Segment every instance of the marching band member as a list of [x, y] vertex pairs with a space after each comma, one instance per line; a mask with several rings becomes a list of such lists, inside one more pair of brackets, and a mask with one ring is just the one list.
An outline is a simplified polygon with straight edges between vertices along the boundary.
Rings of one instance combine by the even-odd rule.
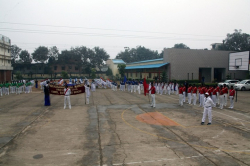
[[68, 102], [69, 109], [71, 109], [71, 104], [70, 99], [71, 91], [67, 84], [66, 83], [64, 90], [64, 110], [66, 107], [66, 103]]
[[228, 108], [233, 109], [234, 105], [234, 101], [235, 91], [232, 85], [231, 88], [229, 91], [230, 107]]

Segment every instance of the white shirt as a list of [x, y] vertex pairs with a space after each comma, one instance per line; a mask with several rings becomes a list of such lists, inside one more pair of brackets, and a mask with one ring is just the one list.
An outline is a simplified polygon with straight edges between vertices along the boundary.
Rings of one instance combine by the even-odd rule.
[[[68, 89], [67, 92], [66, 92], [66, 88], [64, 88], [64, 94], [65, 94], [65, 96], [70, 96], [71, 92], [70, 88], [67, 88]], [[66, 93], [65, 92], [66, 92]]]
[[90, 95], [90, 88], [86, 86], [85, 87], [86, 98], [87, 97], [91, 96]]
[[212, 107], [214, 104], [212, 99], [208, 96], [207, 99], [205, 96], [204, 101], [204, 107]]

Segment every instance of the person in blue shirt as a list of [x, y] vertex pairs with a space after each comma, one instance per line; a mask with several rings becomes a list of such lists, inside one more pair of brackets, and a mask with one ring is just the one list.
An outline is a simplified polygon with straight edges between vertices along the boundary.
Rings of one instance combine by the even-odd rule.
[[133, 92], [135, 85], [134, 87], [135, 83], [134, 80], [132, 80], [131, 85], [131, 93]]

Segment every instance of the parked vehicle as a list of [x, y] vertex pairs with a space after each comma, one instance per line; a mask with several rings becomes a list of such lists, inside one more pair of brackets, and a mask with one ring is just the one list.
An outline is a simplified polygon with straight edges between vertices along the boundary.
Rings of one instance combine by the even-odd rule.
[[242, 80], [242, 81], [237, 83], [237, 84], [234, 85], [234, 88], [237, 90], [242, 90], [242, 91], [246, 90], [250, 90], [250, 80]]
[[240, 81], [238, 80], [225, 80], [225, 82], [218, 83], [218, 86], [221, 86], [222, 84], [222, 87], [225, 83], [226, 85], [229, 89], [232, 85], [233, 86], [238, 82]]

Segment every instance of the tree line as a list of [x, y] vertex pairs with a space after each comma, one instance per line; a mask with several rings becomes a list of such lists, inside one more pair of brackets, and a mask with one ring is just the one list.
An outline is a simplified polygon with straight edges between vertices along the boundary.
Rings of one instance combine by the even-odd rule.
[[[34, 51], [31, 55], [27, 50], [23, 50], [16, 45], [12, 45], [11, 50], [11, 58], [12, 64], [19, 63], [24, 63], [28, 64], [32, 62], [32, 61], [36, 62], [52, 64], [57, 63], [61, 64], [65, 64], [69, 63], [71, 59], [78, 59], [75, 63], [79, 66], [85, 66], [86, 70], [90, 70], [96, 67], [100, 69], [106, 60], [110, 57], [108, 53], [103, 49], [99, 47], [95, 47], [91, 49], [84, 46], [74, 47], [68, 50], [63, 50], [60, 54], [57, 47], [55, 46], [48, 48], [44, 46], [40, 46], [34, 50]], [[146, 60], [162, 58], [163, 57], [164, 49], [160, 52], [152, 50], [143, 46], [138, 46], [135, 48], [131, 48], [125, 47], [125, 50], [118, 53], [115, 59], [121, 59], [127, 63]], [[228, 33], [226, 37], [222, 42], [222, 43], [218, 48], [218, 50], [237, 51], [250, 51], [250, 35], [242, 32], [242, 30], [236, 30], [232, 33]], [[178, 43], [171, 48], [186, 49], [190, 49], [188, 46], [182, 43]]]
[[[55, 46], [48, 48], [44, 46], [40, 46], [34, 50], [34, 51], [31, 55], [27, 50], [23, 50], [16, 45], [12, 45], [11, 50], [11, 58], [12, 64], [21, 63], [25, 64], [29, 64], [33, 61], [38, 63], [53, 64], [66, 64], [73, 63], [78, 65], [79, 66], [84, 66], [90, 70], [93, 68], [97, 67], [101, 70], [102, 65], [104, 65], [104, 61], [108, 60], [110, 56], [109, 55], [104, 49], [99, 47], [95, 47], [92, 49], [88, 48], [84, 46], [77, 47], [73, 47], [69, 50], [64, 50], [59, 53], [59, 49]], [[74, 59], [75, 61], [72, 60]]]

